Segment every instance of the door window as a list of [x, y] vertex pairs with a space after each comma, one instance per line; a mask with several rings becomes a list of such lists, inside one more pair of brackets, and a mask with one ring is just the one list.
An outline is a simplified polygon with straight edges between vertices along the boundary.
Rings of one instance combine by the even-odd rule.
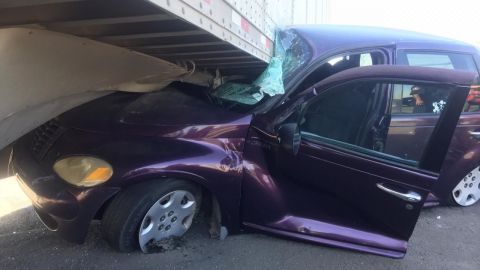
[[341, 142], [352, 144], [358, 144], [358, 137], [365, 121], [367, 121], [369, 111], [373, 109], [372, 100], [379, 90], [380, 85], [374, 83], [352, 84], [348, 84], [332, 89], [323, 97], [317, 100], [309, 106], [304, 115], [301, 125], [301, 130], [308, 133]]
[[440, 114], [447, 103], [448, 96], [448, 92], [445, 88], [431, 87], [428, 88], [416, 85], [400, 84], [393, 84], [393, 93], [391, 109], [392, 115], [403, 114]]
[[391, 101], [391, 117], [384, 152], [388, 154], [401, 157], [407, 160], [413, 160], [418, 161], [422, 156], [424, 146], [427, 144], [441, 113], [448, 103], [449, 89], [441, 87], [420, 85], [402, 84], [392, 84], [393, 90]]
[[[330, 89], [323, 93], [307, 106], [301, 118], [300, 129], [304, 138], [373, 156], [410, 165], [417, 166], [423, 151], [427, 146], [431, 133], [425, 133], [416, 144], [415, 148], [420, 154], [413, 157], [405, 154], [401, 151], [386, 151], [390, 144], [399, 144], [394, 148], [403, 149], [401, 144], [410, 143], [406, 141], [389, 141], [388, 131], [391, 123], [390, 110], [394, 110], [387, 105], [404, 101], [404, 92], [410, 95], [413, 86], [414, 90], [422, 89], [426, 104], [432, 104], [424, 112], [435, 116], [431, 123], [434, 128], [438, 121], [438, 117], [442, 112], [448, 100], [450, 89], [445, 87], [421, 84], [403, 84], [368, 81], [358, 81], [347, 83]], [[411, 100], [406, 100], [407, 106], [400, 105], [396, 107], [400, 112], [412, 114], [416, 107]], [[388, 89], [396, 89], [396, 96], [387, 96]], [[435, 102], [427, 101], [427, 96], [431, 97]], [[411, 98], [405, 94], [407, 99]]]

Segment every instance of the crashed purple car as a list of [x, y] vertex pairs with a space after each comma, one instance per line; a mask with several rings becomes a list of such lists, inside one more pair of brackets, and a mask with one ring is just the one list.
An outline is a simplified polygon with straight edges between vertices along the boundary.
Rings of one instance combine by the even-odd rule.
[[218, 91], [183, 83], [174, 83], [160, 91], [144, 94], [118, 92], [100, 98], [69, 111], [50, 121], [18, 140], [14, 146], [11, 166], [43, 223], [69, 241], [83, 243], [92, 219], [101, 219], [105, 239], [116, 249], [123, 251], [138, 249], [148, 252], [164, 239], [183, 236], [191, 226], [201, 204], [209, 211], [210, 234], [220, 237], [248, 230], [256, 230], [291, 238], [397, 258], [403, 257], [421, 210], [425, 204], [471, 205], [480, 199], [480, 97], [478, 74], [479, 56], [476, 48], [456, 41], [395, 30], [326, 26], [289, 28], [280, 33], [280, 37], [294, 37], [296, 45], [288, 50], [283, 69], [285, 92], [277, 95], [260, 94], [254, 86], [235, 97], [224, 98]]

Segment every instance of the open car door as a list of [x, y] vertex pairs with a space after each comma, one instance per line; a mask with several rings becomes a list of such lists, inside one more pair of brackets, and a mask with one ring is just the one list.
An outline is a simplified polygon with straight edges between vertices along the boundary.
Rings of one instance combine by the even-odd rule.
[[[257, 118], [252, 130], [245, 153], [247, 175], [244, 186], [244, 216], [246, 225], [296, 238], [393, 257], [401, 257], [406, 253], [407, 242], [413, 231], [424, 202], [433, 185], [437, 183], [444, 158], [471, 85], [475, 78], [475, 74], [440, 69], [397, 66], [372, 66], [346, 70], [324, 80], [287, 101], [271, 113]], [[431, 133], [424, 132], [420, 141], [415, 135], [416, 142], [406, 137], [395, 149], [412, 144], [416, 144], [415, 155], [396, 151], [390, 152], [390, 114], [397, 98], [394, 90], [400, 87], [422, 88], [423, 105], [429, 105], [434, 111], [434, 129]], [[274, 123], [275, 129], [269, 131], [269, 125], [264, 123]], [[416, 112], [411, 111], [411, 117], [415, 117]]]

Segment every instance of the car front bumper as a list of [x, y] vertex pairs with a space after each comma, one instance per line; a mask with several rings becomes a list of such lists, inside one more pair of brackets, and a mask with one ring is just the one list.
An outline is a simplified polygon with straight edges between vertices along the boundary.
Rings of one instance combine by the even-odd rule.
[[51, 171], [51, 167], [44, 164], [35, 159], [29, 148], [29, 138], [26, 136], [18, 141], [14, 146], [10, 169], [15, 173], [18, 182], [25, 194], [29, 197], [36, 212], [41, 221], [51, 230], [56, 231], [67, 241], [78, 243], [83, 243], [86, 237], [90, 223], [99, 209], [103, 206], [105, 202], [118, 192], [119, 188], [114, 187], [100, 186], [89, 188], [81, 188], [72, 186], [61, 179]]

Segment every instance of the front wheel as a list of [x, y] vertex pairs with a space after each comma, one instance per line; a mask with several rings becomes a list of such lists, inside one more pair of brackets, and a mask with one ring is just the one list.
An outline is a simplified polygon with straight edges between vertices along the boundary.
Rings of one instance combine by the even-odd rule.
[[464, 207], [474, 205], [480, 198], [480, 167], [476, 167], [463, 178], [459, 182], [451, 191], [451, 205], [464, 206]]
[[176, 237], [181, 237], [188, 231], [192, 224], [193, 219], [198, 211], [201, 198], [201, 192], [199, 188], [189, 182], [181, 180], [169, 179], [170, 180], [150, 182], [131, 187], [116, 196], [107, 209], [102, 220], [102, 227], [104, 235], [109, 244], [119, 251], [131, 251], [139, 247], [144, 253], [148, 253], [152, 251], [164, 240]]

